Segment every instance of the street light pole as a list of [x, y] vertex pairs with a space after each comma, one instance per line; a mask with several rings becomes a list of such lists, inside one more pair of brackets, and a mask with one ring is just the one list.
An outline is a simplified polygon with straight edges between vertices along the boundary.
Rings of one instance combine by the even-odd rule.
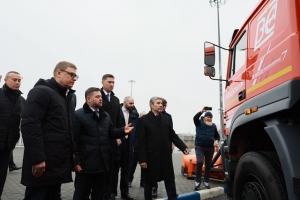
[[[220, 95], [219, 93], [220, 99], [220, 129], [221, 135], [220, 133], [221, 140], [224, 140], [224, 134], [225, 136], [224, 129], [224, 118], [223, 101], [223, 92], [222, 79], [222, 75], [221, 58], [221, 48], [219, 48], [219, 80], [220, 78], [219, 85], [219, 89]], [[211, 0], [209, 1], [211, 6], [216, 6], [217, 8], [217, 13], [218, 31], [218, 45], [221, 46], [220, 33], [220, 26], [219, 11], [219, 7], [220, 5], [224, 5], [226, 2], [226, 0]]]
[[132, 98], [132, 84], [136, 82], [133, 80], [128, 81], [131, 83], [131, 95], [130, 95]]

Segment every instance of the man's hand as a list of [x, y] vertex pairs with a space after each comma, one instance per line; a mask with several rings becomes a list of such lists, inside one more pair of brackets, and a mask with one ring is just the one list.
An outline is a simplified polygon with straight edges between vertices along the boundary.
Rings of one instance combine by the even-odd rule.
[[45, 167], [46, 165], [44, 160], [43, 162], [36, 164], [32, 165], [32, 173], [34, 177], [38, 178], [42, 176], [42, 175], [45, 171]]
[[134, 127], [131, 127], [131, 123], [130, 123], [124, 127], [124, 132], [127, 134], [131, 132]]
[[187, 148], [182, 152], [186, 155], [190, 154], [189, 153], [189, 149]]
[[118, 146], [120, 146], [122, 143], [121, 139], [116, 139], [117, 145]]
[[75, 171], [79, 173], [81, 173], [82, 170], [81, 165], [76, 165], [74, 168]]
[[147, 163], [140, 163], [141, 168], [143, 169], [147, 169]]
[[214, 143], [214, 147], [220, 146], [219, 145], [219, 141], [217, 140], [216, 139]]
[[207, 106], [203, 107], [202, 111], [200, 112], [202, 113], [206, 112], [205, 107]]

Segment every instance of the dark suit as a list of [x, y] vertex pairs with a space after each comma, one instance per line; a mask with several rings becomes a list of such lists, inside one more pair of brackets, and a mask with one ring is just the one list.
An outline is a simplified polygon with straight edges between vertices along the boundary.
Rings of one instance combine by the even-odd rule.
[[[102, 99], [103, 101], [102, 105], [102, 109], [110, 115], [112, 123], [113, 123], [116, 128], [120, 128], [120, 102], [118, 98], [119, 97], [116, 97], [112, 91], [110, 94], [110, 101], [107, 97], [103, 90], [103, 88], [101, 88]], [[113, 161], [111, 159], [111, 164], [112, 166], [107, 175], [105, 182], [105, 198], [110, 198], [110, 196], [112, 193], [111, 189], [112, 183], [112, 173], [114, 169]], [[114, 159], [115, 153], [117, 146], [116, 140], [114, 139], [110, 139], [109, 141], [111, 148], [111, 158]]]
[[144, 193], [145, 199], [152, 199], [151, 191], [153, 182], [158, 182], [164, 180], [166, 187], [168, 199], [172, 200], [177, 198], [176, 195], [175, 179], [173, 166], [172, 159], [172, 155], [169, 146], [171, 140], [181, 151], [184, 151], [187, 147], [174, 131], [167, 117], [162, 114], [155, 116], [151, 110], [148, 114], [140, 118], [139, 119], [137, 127], [138, 139], [137, 143], [139, 155], [139, 163], [147, 163], [147, 169], [145, 169], [145, 186]]
[[[120, 185], [121, 195], [128, 195], [129, 193], [129, 171], [130, 157], [132, 157], [132, 146], [133, 146], [132, 142], [133, 142], [132, 138], [135, 138], [135, 129], [133, 129], [133, 131], [129, 134], [127, 139], [124, 137], [121, 138], [122, 144], [118, 147], [117, 148], [115, 157], [114, 162], [114, 171], [112, 183], [112, 193], [117, 194], [117, 190], [118, 180], [119, 169], [121, 168], [121, 172]], [[136, 110], [134, 110], [129, 113], [128, 123], [131, 123], [131, 126], [136, 126], [136, 123], [138, 118], [138, 114]], [[123, 104], [121, 104], [120, 113], [121, 122], [121, 126], [125, 126], [126, 125], [125, 120], [125, 118], [122, 110]]]

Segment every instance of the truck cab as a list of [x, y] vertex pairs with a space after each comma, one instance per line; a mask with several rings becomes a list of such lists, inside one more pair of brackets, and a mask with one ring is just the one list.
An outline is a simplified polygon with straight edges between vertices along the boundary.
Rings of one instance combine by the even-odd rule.
[[300, 144], [300, 36], [300, 0], [265, 0], [260, 3], [251, 14], [240, 29], [234, 31], [228, 50], [227, 72], [225, 80], [214, 79], [215, 47], [222, 48], [212, 43], [205, 42], [205, 63], [204, 74], [212, 79], [226, 82], [224, 98], [224, 116], [225, 122], [224, 133], [226, 140], [222, 148], [222, 158], [224, 169], [227, 175], [228, 197], [232, 199], [270, 199], [274, 200], [291, 199], [300, 199]]

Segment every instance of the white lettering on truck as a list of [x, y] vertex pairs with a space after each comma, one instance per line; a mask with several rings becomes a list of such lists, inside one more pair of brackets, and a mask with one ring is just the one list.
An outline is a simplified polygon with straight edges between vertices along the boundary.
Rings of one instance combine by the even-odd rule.
[[276, 15], [277, 9], [278, 0], [273, 0], [266, 6], [264, 11], [263, 12], [260, 16], [258, 16], [257, 22], [255, 39], [254, 50], [255, 51], [263, 44], [272, 36], [274, 32]]

